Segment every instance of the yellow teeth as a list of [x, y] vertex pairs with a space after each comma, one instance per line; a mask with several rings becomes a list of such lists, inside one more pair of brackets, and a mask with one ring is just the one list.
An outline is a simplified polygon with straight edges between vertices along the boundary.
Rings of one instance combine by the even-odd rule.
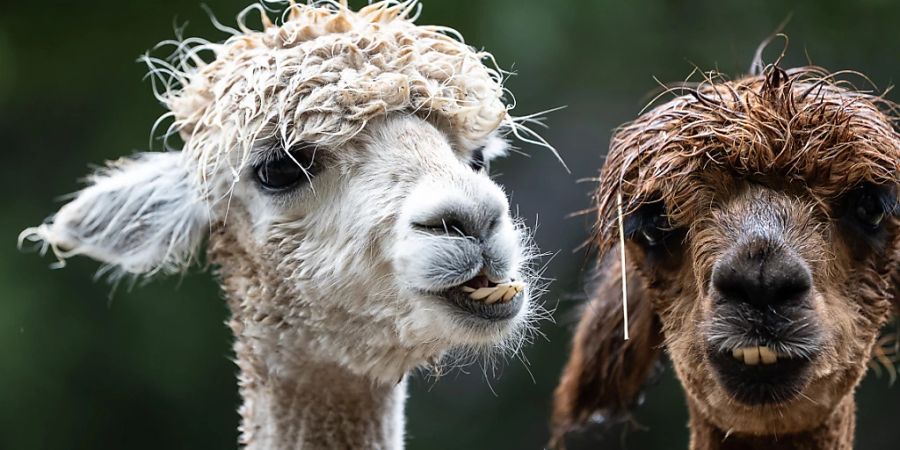
[[471, 293], [470, 293], [469, 297], [475, 300], [482, 300], [486, 298], [494, 292], [496, 288], [483, 287], [485, 288], [480, 288]]
[[485, 300], [486, 303], [491, 304], [495, 303], [499, 300], [506, 294], [506, 290], [504, 289], [494, 289], [494, 290]]
[[487, 304], [493, 304], [498, 302], [503, 303], [507, 302], [511, 300], [525, 289], [525, 283], [514, 281], [504, 283], [500, 283], [493, 287], [485, 287], [477, 289], [462, 285], [461, 289], [468, 294], [471, 299], [481, 301]]
[[778, 358], [777, 354], [767, 346], [761, 346], [757, 347], [753, 347], [737, 348], [731, 351], [734, 358], [744, 362], [744, 364], [751, 365], [757, 365], [761, 362], [765, 365], [773, 364], [777, 362]]
[[764, 347], [759, 347], [759, 351], [761, 360], [764, 364], [773, 364], [777, 361], [778, 357], [777, 357], [776, 353], [767, 347], [763, 346]]

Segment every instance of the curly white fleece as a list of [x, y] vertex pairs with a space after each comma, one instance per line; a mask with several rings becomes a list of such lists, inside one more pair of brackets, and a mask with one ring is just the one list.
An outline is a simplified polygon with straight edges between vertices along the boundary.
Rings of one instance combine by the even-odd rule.
[[[277, 137], [287, 145], [302, 142], [336, 148], [354, 138], [372, 119], [392, 113], [418, 114], [438, 124], [463, 150], [485, 144], [493, 132], [512, 133], [522, 139], [544, 145], [543, 140], [523, 125], [529, 118], [515, 119], [508, 112], [513, 106], [504, 102], [503, 74], [493, 62], [492, 54], [468, 47], [457, 32], [445, 27], [415, 25], [416, 0], [375, 2], [357, 12], [348, 9], [343, 2], [322, 1], [307, 5], [290, 3], [277, 25], [269, 19], [262, 4], [252, 5], [238, 15], [239, 30], [221, 44], [194, 38], [163, 42], [177, 48], [169, 60], [145, 57], [157, 82], [157, 95], [170, 111], [166, 116], [174, 118], [168, 134], [180, 133], [186, 142], [183, 149], [199, 163], [202, 186], [211, 187], [207, 181], [224, 168], [237, 176], [248, 161], [254, 143], [263, 137]], [[261, 15], [262, 31], [254, 31], [246, 26], [246, 16], [255, 10]], [[208, 63], [201, 57], [209, 52], [214, 58]]]

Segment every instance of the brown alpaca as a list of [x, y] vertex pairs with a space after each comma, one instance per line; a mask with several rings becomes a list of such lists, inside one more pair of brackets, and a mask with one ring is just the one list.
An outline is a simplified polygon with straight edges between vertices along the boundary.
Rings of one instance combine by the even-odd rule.
[[[601, 282], [585, 309], [574, 339], [572, 353], [555, 394], [552, 444], [562, 448], [566, 433], [588, 422], [597, 413], [607, 417], [627, 413], [661, 350], [665, 349], [685, 390], [690, 411], [691, 449], [852, 449], [855, 420], [854, 390], [867, 368], [880, 331], [900, 302], [900, 138], [896, 106], [880, 97], [861, 92], [818, 67], [785, 70], [772, 65], [760, 73], [729, 82], [716, 74], [616, 131], [595, 199], [598, 214], [593, 245], [602, 256], [598, 265]], [[621, 202], [631, 340], [624, 341], [618, 216]]]

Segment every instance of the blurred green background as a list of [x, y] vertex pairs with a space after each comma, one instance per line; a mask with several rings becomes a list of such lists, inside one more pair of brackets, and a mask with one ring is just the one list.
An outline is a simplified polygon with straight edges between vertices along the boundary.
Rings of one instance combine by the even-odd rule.
[[[148, 148], [150, 126], [161, 112], [136, 58], [159, 41], [173, 37], [173, 21], [189, 23], [186, 35], [220, 39], [197, 0], [117, 1], [0, 1], [0, 189], [0, 449], [235, 449], [238, 403], [224, 303], [211, 277], [197, 270], [181, 278], [160, 280], [130, 289], [125, 284], [112, 294], [109, 285], [92, 279], [98, 264], [84, 259], [72, 260], [65, 270], [48, 270], [51, 259], [17, 252], [14, 239], [22, 229], [39, 223], [60, 205], [59, 195], [77, 190], [90, 165]], [[436, 382], [419, 375], [411, 384], [407, 413], [409, 449], [539, 449], [545, 441], [550, 398], [568, 351], [569, 336], [589, 262], [576, 249], [586, 236], [587, 218], [564, 218], [587, 205], [592, 184], [575, 181], [596, 175], [612, 128], [636, 116], [659, 80], [681, 80], [696, 66], [737, 75], [748, 68], [755, 46], [791, 13], [788, 65], [802, 65], [807, 59], [833, 70], [852, 69], [864, 72], [883, 90], [900, 76], [900, 2], [893, 0], [811, 0], [803, 2], [542, 0], [426, 0], [421, 21], [457, 27], [471, 44], [491, 50], [501, 65], [520, 73], [507, 84], [517, 97], [519, 115], [567, 104], [568, 108], [549, 115], [546, 136], [558, 148], [573, 171], [568, 175], [546, 150], [525, 147], [532, 157], [515, 156], [495, 165], [498, 180], [507, 186], [522, 216], [539, 225], [536, 238], [543, 250], [557, 254], [548, 261], [546, 276], [557, 280], [543, 300], [555, 310], [556, 323], [542, 323], [543, 337], [525, 350], [529, 366], [512, 359], [498, 377], [486, 377], [478, 366], [453, 373]], [[625, 434], [622, 427], [592, 429], [583, 448], [676, 449], [687, 446], [686, 413], [682, 393], [668, 368], [635, 414], [644, 429]], [[869, 375], [859, 392], [858, 449], [895, 449], [900, 438], [900, 385], [890, 390], [887, 380]], [[213, 12], [226, 23], [246, 4], [246, 0], [206, 0]]]

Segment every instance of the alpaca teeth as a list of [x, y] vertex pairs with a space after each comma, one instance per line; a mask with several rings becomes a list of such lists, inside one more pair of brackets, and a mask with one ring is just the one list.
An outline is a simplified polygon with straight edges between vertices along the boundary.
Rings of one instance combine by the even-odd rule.
[[756, 365], [759, 363], [759, 359], [760, 355], [757, 347], [753, 347], [751, 348], [746, 348], [743, 353], [744, 359], [744, 363], [747, 365]]
[[503, 297], [507, 293], [507, 288], [498, 286], [494, 291], [485, 301], [486, 303], [491, 304], [495, 303]]
[[759, 353], [763, 364], [774, 364], [778, 360], [776, 353], [769, 348], [764, 346], [759, 347]]
[[525, 290], [525, 283], [512, 281], [508, 283], [510, 289], [508, 292], [509, 298], [504, 297], [504, 301], [509, 300]]
[[736, 348], [731, 351], [734, 358], [743, 362], [748, 365], [757, 365], [761, 362], [765, 365], [773, 364], [777, 362], [778, 358], [777, 354], [771, 349], [765, 346], [761, 346], [757, 347]]
[[476, 290], [469, 295], [471, 299], [477, 300], [481, 300], [487, 297], [496, 290], [495, 288], [483, 287], [485, 288], [480, 288]]
[[493, 287], [485, 287], [476, 289], [466, 286], [462, 286], [463, 292], [467, 293], [471, 299], [483, 301], [488, 304], [493, 304], [499, 302], [505, 302], [509, 301], [525, 289], [524, 283], [515, 281], [500, 283]]

